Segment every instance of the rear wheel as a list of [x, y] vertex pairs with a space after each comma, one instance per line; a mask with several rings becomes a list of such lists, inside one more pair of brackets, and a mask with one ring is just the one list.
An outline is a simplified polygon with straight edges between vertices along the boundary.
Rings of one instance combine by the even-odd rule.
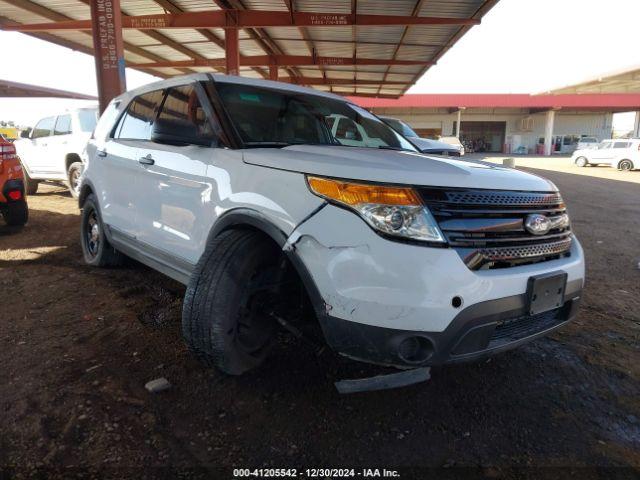
[[619, 170], [624, 171], [629, 171], [634, 169], [633, 161], [626, 159], [620, 162], [618, 166]]
[[3, 216], [5, 221], [7, 225], [12, 226], [22, 226], [26, 224], [28, 220], [28, 207], [26, 201], [20, 201], [18, 202], [13, 202], [6, 205], [3, 211]]
[[586, 157], [578, 157], [575, 162], [575, 165], [579, 167], [585, 167], [590, 164], [589, 163]]
[[222, 233], [211, 242], [197, 266], [185, 295], [182, 326], [183, 336], [189, 348], [205, 365], [214, 366], [227, 374], [239, 375], [261, 364], [271, 349], [277, 324], [270, 316], [270, 303], [274, 296], [270, 290], [277, 278], [283, 255], [275, 244], [258, 232], [250, 230], [231, 230]]
[[67, 173], [68, 183], [68, 187], [71, 194], [73, 198], [78, 198], [80, 191], [80, 179], [82, 172], [83, 165], [82, 162], [75, 162], [70, 165]]
[[36, 180], [32, 179], [28, 174], [27, 170], [24, 167], [22, 168], [24, 176], [25, 192], [28, 195], [33, 195], [37, 192], [39, 184], [40, 183]]
[[96, 200], [93, 194], [90, 194], [84, 203], [81, 216], [81, 243], [84, 259], [87, 264], [100, 267], [118, 266], [122, 264], [123, 259], [123, 255], [119, 252], [111, 245], [106, 237], [104, 227]]

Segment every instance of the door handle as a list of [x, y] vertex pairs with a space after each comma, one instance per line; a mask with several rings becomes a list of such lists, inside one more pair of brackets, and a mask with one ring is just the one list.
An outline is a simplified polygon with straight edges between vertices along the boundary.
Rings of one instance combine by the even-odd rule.
[[139, 158], [138, 162], [143, 165], [154, 165], [155, 161], [152, 157], [151, 154], [147, 154], [146, 156], [142, 157]]
[[97, 150], [97, 156], [101, 157], [105, 157], [107, 156], [107, 152], [104, 150]]

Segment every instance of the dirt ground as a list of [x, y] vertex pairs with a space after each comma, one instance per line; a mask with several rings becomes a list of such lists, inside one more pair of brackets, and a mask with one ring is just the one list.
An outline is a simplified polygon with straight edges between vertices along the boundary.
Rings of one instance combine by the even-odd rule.
[[[29, 199], [32, 219], [24, 230], [0, 230], [0, 285], [3, 297], [0, 324], [0, 480], [34, 473], [69, 477], [87, 474], [125, 478], [196, 476], [231, 479], [233, 467], [331, 467], [352, 466], [400, 468], [404, 478], [426, 478], [424, 471], [412, 467], [447, 468], [438, 475], [477, 474], [492, 477], [560, 475], [582, 478], [639, 478], [640, 466], [640, 172], [623, 173], [602, 167], [589, 169], [589, 176], [560, 164], [562, 159], [530, 165], [546, 168], [530, 170], [554, 180], [563, 193], [588, 260], [588, 281], [579, 319], [553, 335], [484, 362], [433, 369], [430, 382], [392, 391], [340, 396], [332, 385], [337, 380], [375, 373], [371, 368], [342, 359], [327, 351], [318, 357], [302, 343], [284, 339], [266, 364], [252, 374], [235, 379], [201, 367], [187, 352], [179, 332], [184, 287], [136, 263], [114, 270], [91, 269], [83, 264], [78, 239], [78, 208], [62, 187], [46, 186]], [[143, 385], [156, 377], [167, 377], [173, 388], [158, 394], [148, 394]]]

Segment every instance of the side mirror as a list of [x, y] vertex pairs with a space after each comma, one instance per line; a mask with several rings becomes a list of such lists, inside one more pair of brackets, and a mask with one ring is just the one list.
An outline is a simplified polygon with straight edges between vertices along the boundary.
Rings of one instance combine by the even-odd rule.
[[31, 129], [26, 129], [26, 130], [22, 130], [20, 133], [20, 137], [23, 138], [30, 138]]
[[215, 143], [213, 139], [209, 139], [197, 136], [192, 124], [178, 120], [157, 119], [153, 126], [150, 140], [155, 143], [179, 146], [192, 145], [197, 145], [209, 147], [214, 146]]

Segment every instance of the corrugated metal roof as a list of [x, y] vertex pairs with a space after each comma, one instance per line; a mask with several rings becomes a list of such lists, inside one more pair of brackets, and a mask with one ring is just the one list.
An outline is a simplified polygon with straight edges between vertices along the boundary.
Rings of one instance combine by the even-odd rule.
[[577, 93], [577, 94], [600, 93], [640, 93], [640, 65], [625, 68], [621, 70], [604, 73], [592, 78], [589, 78], [579, 83], [565, 86], [553, 89], [544, 93], [560, 94]]
[[[336, 26], [243, 28], [240, 32], [240, 54], [244, 56], [281, 55], [336, 57], [352, 59], [403, 60], [434, 63], [472, 26], [468, 25], [354, 25]], [[499, 0], [169, 0], [120, 0], [123, 14], [130, 16], [170, 13], [210, 11], [224, 9], [291, 12], [310, 12], [390, 16], [444, 17], [479, 20]], [[327, 89], [344, 94], [386, 96], [398, 96], [412, 86], [429, 67], [422, 65], [318, 65], [282, 66], [278, 69], [280, 77], [303, 77], [316, 79], [316, 88]], [[132, 64], [154, 63], [172, 61], [217, 59], [224, 57], [224, 30], [220, 28], [183, 28], [150, 30], [124, 30], [125, 60]], [[0, 0], [0, 25], [44, 23], [69, 19], [88, 20], [90, 0]], [[92, 35], [86, 31], [53, 31], [46, 34], [32, 34], [88, 53], [92, 46]], [[162, 77], [194, 71], [213, 70], [205, 67], [148, 67], [143, 70]], [[268, 77], [268, 67], [241, 67], [241, 74]], [[353, 85], [344, 84], [351, 79]], [[339, 85], [332, 85], [332, 81], [338, 81]]]

